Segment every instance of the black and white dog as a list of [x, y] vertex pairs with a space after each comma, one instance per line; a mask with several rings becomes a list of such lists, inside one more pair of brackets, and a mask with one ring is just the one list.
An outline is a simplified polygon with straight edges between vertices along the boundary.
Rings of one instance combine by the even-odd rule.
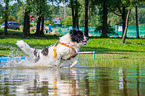
[[46, 64], [48, 66], [52, 67], [56, 66], [61, 67], [73, 67], [77, 62], [75, 58], [75, 57], [77, 54], [81, 45], [86, 45], [88, 40], [88, 37], [84, 35], [84, 32], [76, 29], [72, 29], [70, 32], [65, 35], [59, 38], [61, 39], [53, 46], [50, 46], [48, 49], [47, 47], [42, 49], [43, 50], [31, 48], [28, 44], [23, 41], [24, 40], [17, 41], [17, 43], [16, 43], [18, 47], [22, 50], [28, 55], [29, 55], [29, 57], [35, 60], [36, 66], [38, 66], [42, 64]]

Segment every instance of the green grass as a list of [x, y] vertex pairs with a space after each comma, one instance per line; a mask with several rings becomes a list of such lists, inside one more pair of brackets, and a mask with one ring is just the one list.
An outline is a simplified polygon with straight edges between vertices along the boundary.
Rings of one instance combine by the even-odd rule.
[[[116, 65], [114, 66], [118, 67], [123, 66], [128, 66], [133, 65], [131, 66], [136, 66], [136, 64], [144, 64], [145, 60], [145, 39], [126, 39], [126, 42], [128, 42], [124, 44], [120, 44], [121, 38], [120, 39], [114, 38], [104, 38], [106, 39], [100, 38], [93, 38], [89, 40], [87, 45], [82, 47], [81, 50], [94, 50], [95, 48], [96, 53], [96, 57], [95, 59], [91, 58], [93, 57], [92, 54], [84, 54], [80, 55], [80, 58], [85, 60], [85, 64], [89, 66], [100, 66], [108, 67]], [[83, 63], [82, 64], [83, 66]]]
[[[80, 54], [76, 57], [79, 59], [80, 63], [80, 65], [92, 66], [103, 67], [109, 67], [113, 66], [120, 67], [127, 66], [125, 67], [132, 66], [136, 66], [137, 64], [141, 64], [139, 65], [144, 66], [145, 58], [145, 39], [126, 39], [126, 42], [128, 43], [120, 44], [121, 38], [90, 38], [87, 45], [83, 45], [80, 49], [80, 51], [91, 51], [95, 50], [96, 52], [96, 57], [97, 58], [93, 59], [93, 54]], [[22, 51], [18, 51], [19, 48], [15, 44], [17, 40], [23, 40], [28, 43], [31, 47], [38, 48], [38, 49], [41, 48], [55, 44], [58, 39], [59, 41], [59, 37], [51, 35], [46, 35], [42, 37], [36, 37], [32, 35], [26, 38], [21, 38], [21, 31], [9, 30], [9, 35], [6, 37], [2, 37], [4, 36], [0, 35], [0, 55], [4, 55], [9, 56], [11, 55], [16, 56], [21, 56], [25, 55]], [[0, 29], [0, 33], [1, 31], [3, 29]]]

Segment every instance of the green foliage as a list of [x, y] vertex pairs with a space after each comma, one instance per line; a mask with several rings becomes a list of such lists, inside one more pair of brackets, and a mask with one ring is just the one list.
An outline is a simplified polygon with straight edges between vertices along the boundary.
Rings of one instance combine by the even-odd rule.
[[66, 26], [64, 25], [65, 19], [61, 19], [60, 23], [62, 24], [60, 25]]
[[[139, 24], [145, 24], [145, 8], [138, 8], [138, 16]], [[133, 8], [131, 14], [130, 13], [129, 25], [135, 25], [136, 23], [135, 10], [135, 8]]]
[[56, 24], [51, 20], [48, 20], [43, 23], [46, 25], [47, 25], [51, 24], [52, 26]]
[[30, 24], [30, 27], [33, 27], [33, 24]]
[[[108, 26], [107, 31], [107, 35], [111, 34], [115, 35], [119, 35], [116, 33], [115, 34], [115, 29], [113, 28], [112, 27], [109, 23], [107, 26]], [[102, 31], [102, 25], [100, 24], [101, 25], [97, 25], [95, 30], [93, 31], [101, 33]]]
[[17, 22], [16, 18], [11, 15], [8, 17], [8, 21], [13, 21]]
[[23, 6], [21, 6], [18, 11], [16, 15], [17, 17], [17, 21], [21, 24], [23, 24], [24, 20], [24, 14], [25, 10]]
[[[8, 21], [12, 21], [17, 22], [16, 18], [10, 15], [8, 18]], [[0, 19], [0, 23], [1, 25], [4, 21], [4, 19]]]
[[21, 5], [22, 4], [15, 3], [11, 6], [9, 6], [10, 14], [12, 16], [16, 18], [17, 20], [17, 12], [18, 12]]
[[120, 25], [121, 26], [122, 25], [121, 21], [122, 23], [121, 17], [112, 13], [110, 13], [109, 16], [108, 20], [111, 22], [112, 26]]
[[65, 19], [64, 24], [64, 26], [72, 26], [72, 18], [73, 17], [69, 16]]
[[0, 19], [0, 24], [1, 24], [5, 21], [3, 19]]
[[3, 16], [3, 8], [1, 4], [0, 5], [0, 17]]

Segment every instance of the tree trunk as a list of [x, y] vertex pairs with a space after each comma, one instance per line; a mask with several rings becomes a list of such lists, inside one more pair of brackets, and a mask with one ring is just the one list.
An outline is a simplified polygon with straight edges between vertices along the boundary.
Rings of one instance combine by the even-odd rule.
[[22, 36], [25, 37], [30, 35], [30, 19], [29, 14], [30, 12], [26, 10], [28, 9], [25, 10], [24, 21], [24, 25], [23, 32]]
[[123, 29], [122, 36], [123, 36], [125, 28], [125, 24], [126, 16], [125, 7], [122, 7], [122, 31]]
[[88, 8], [89, 0], [85, 0], [85, 36], [88, 36]]
[[78, 16], [78, 4], [77, 0], [76, 1], [75, 13], [76, 25], [77, 29], [79, 29]]
[[9, 0], [6, 0], [6, 5], [5, 9], [6, 7], [5, 12], [5, 24], [4, 31], [4, 35], [7, 35], [8, 34], [7, 30], [8, 24], [7, 25], [8, 19], [8, 8], [9, 4], [8, 6]]
[[126, 17], [125, 28], [124, 32], [121, 43], [125, 43], [125, 39], [127, 31], [128, 25], [128, 20], [130, 12], [130, 11], [129, 9]]
[[103, 27], [101, 37], [106, 38], [107, 36], [107, 13], [108, 13], [106, 4], [106, 0], [103, 0]]
[[41, 29], [40, 34], [43, 35], [44, 35], [44, 31], [43, 33], [44, 27], [44, 16], [41, 16]]
[[136, 26], [137, 38], [139, 38], [139, 34], [138, 23], [138, 14], [137, 5], [135, 5], [135, 9], [136, 17]]
[[40, 27], [41, 17], [38, 17], [37, 22], [36, 31], [35, 35], [40, 36], [41, 35], [40, 32]]
[[74, 0], [70, 0], [71, 4], [72, 14], [73, 24], [73, 28], [75, 28], [76, 27], [76, 23], [74, 10], [74, 6], [73, 3], [74, 5]]

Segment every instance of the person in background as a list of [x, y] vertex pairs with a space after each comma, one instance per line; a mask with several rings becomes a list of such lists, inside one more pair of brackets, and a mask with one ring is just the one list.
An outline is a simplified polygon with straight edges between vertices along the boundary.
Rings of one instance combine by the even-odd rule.
[[51, 24], [49, 24], [48, 27], [48, 34], [50, 34], [51, 30]]

